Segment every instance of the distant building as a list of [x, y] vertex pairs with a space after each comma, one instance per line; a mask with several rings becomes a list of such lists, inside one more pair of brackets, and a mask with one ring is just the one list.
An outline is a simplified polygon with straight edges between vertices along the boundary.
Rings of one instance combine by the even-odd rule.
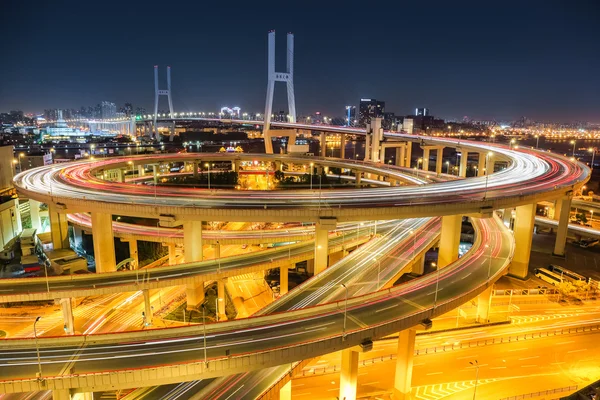
[[415, 111], [415, 116], [428, 116], [430, 115], [429, 110], [428, 108], [416, 108]]
[[387, 112], [383, 114], [382, 127], [385, 130], [391, 131], [396, 131], [399, 124], [401, 124], [401, 118], [396, 116], [395, 113], [391, 112]]
[[111, 119], [115, 119], [117, 115], [117, 111], [116, 104], [108, 101], [103, 101], [101, 104], [101, 118], [105, 120]]
[[414, 129], [414, 122], [413, 118], [407, 117], [403, 120], [402, 130], [407, 133], [412, 134]]
[[345, 109], [346, 109], [345, 118], [346, 126], [354, 126], [357, 124], [356, 115], [356, 106], [346, 106]]
[[383, 118], [385, 110], [385, 102], [374, 99], [361, 99], [359, 107], [359, 126], [365, 127], [370, 124], [372, 118]]

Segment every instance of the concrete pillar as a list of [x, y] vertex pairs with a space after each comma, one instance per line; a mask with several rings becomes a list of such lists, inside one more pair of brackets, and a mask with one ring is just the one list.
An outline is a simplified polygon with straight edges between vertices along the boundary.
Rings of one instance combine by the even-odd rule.
[[220, 249], [221, 251], [221, 246], [219, 242], [217, 241], [214, 245], [214, 258], [217, 259], [221, 258], [221, 254]]
[[365, 136], [365, 150], [364, 161], [368, 161], [370, 160], [371, 152], [371, 144], [372, 140], [371, 135], [367, 133]]
[[489, 316], [491, 304], [493, 286], [491, 286], [479, 295], [478, 294], [477, 303], [477, 312], [476, 321], [480, 323], [485, 323], [489, 322]]
[[69, 389], [56, 389], [52, 390], [52, 400], [71, 400], [71, 397]]
[[145, 166], [143, 165], [138, 165], [138, 177], [143, 177], [145, 174]]
[[412, 373], [414, 352], [416, 331], [413, 327], [399, 332], [398, 343], [398, 351], [397, 355], [393, 394], [395, 399], [400, 400], [409, 400], [411, 397], [411, 389]]
[[346, 135], [342, 134], [340, 136], [340, 158], [345, 159], [345, 155], [346, 139]]
[[116, 270], [116, 263], [114, 243], [112, 224], [112, 218], [111, 214], [96, 212], [92, 212], [91, 215], [94, 253], [96, 268], [96, 273], [112, 272]]
[[156, 185], [158, 182], [158, 171], [159, 169], [157, 164], [153, 164], [152, 167], [153, 176], [154, 184]]
[[411, 166], [412, 154], [412, 142], [407, 142], [406, 151], [406, 155], [405, 162], [404, 166], [408, 168], [412, 167]]
[[444, 147], [439, 147], [437, 148], [436, 157], [436, 174], [439, 175], [442, 173], [443, 161], [443, 153]]
[[61, 298], [59, 300], [61, 307], [63, 317], [65, 333], [69, 335], [73, 335], [75, 331], [74, 324], [74, 318], [72, 310], [72, 298]]
[[133, 267], [136, 269], [140, 268], [139, 267], [138, 245], [137, 240], [131, 239], [129, 242], [129, 257], [134, 259], [133, 263]]
[[468, 164], [467, 165], [468, 157], [468, 151], [464, 149], [461, 152], [460, 160], [459, 175], [461, 177], [466, 177], [466, 175]]
[[344, 251], [343, 250], [330, 254], [329, 257], [329, 265], [333, 265], [342, 259], [344, 255]]
[[315, 225], [315, 248], [314, 252], [315, 268], [315, 275], [326, 269], [328, 265], [328, 240], [329, 230], [336, 230], [336, 219], [332, 218], [320, 218], [318, 222]]
[[193, 177], [194, 179], [198, 179], [198, 177], [199, 163], [196, 161], [192, 163], [192, 167]]
[[84, 392], [82, 393], [76, 393], [72, 396], [72, 400], [94, 400], [94, 393], [92, 392]]
[[204, 286], [204, 282], [198, 282], [200, 283], [188, 284], [186, 286], [186, 294], [187, 304], [186, 308], [189, 310], [190, 309], [196, 308], [204, 302], [205, 297]]
[[280, 389], [279, 396], [279, 400], [291, 400], [292, 398], [291, 394], [292, 390], [292, 383], [291, 379]]
[[361, 187], [362, 173], [363, 172], [357, 171], [355, 173], [355, 185], [357, 188]]
[[320, 137], [320, 153], [322, 157], [326, 157], [327, 154], [326, 153], [327, 150], [326, 145], [326, 136], [325, 132], [321, 132]]
[[428, 147], [423, 149], [423, 157], [422, 170], [427, 171], [429, 171], [429, 165], [430, 151], [430, 147], [429, 149]]
[[226, 320], [225, 305], [225, 287], [226, 279], [219, 279], [217, 282], [217, 287], [218, 307], [219, 319], [220, 321], [225, 320]]
[[184, 235], [184, 255], [186, 263], [201, 261], [203, 257], [202, 244], [202, 221], [186, 221], [183, 223]]
[[508, 273], [512, 276], [523, 279], [527, 278], [530, 255], [533, 230], [534, 225], [536, 204], [535, 203], [516, 207], [516, 212], [513, 231], [515, 240], [515, 247], [514, 256]]
[[51, 235], [54, 249], [68, 249], [69, 247], [68, 225], [67, 218], [67, 214], [62, 213], [58, 212], [56, 206], [52, 204], [49, 204], [49, 210], [48, 210], [50, 222], [51, 230]]
[[40, 209], [39, 210], [40, 202], [31, 199], [29, 200], [30, 208], [30, 212], [31, 222], [32, 228], [37, 230], [39, 232], [41, 228]]
[[[385, 152], [386, 148], [384, 146], [380, 144], [379, 146], [379, 150], [378, 159], [380, 163], [385, 163]], [[380, 141], [379, 143], [381, 143]]]
[[153, 313], [153, 311], [151, 305], [151, 301], [149, 289], [144, 289], [143, 291], [144, 301], [144, 305], [145, 321], [146, 325], [152, 325]]
[[413, 259], [412, 273], [416, 275], [423, 275], [424, 271], [424, 267], [425, 259], [424, 255], [418, 258], [414, 260]]
[[168, 250], [168, 264], [171, 265], [175, 265], [176, 263], [176, 247], [175, 243], [169, 243], [167, 244]]
[[342, 355], [340, 377], [340, 392], [339, 399], [356, 400], [357, 392], [358, 364], [359, 355], [358, 352], [352, 349], [342, 350]]
[[484, 176], [486, 173], [486, 154], [488, 153], [478, 153], [478, 165], [477, 176]]
[[117, 175], [117, 182], [123, 183], [125, 181], [124, 178], [124, 174], [122, 169], [121, 168], [117, 168], [119, 169], [116, 169]]
[[314, 274], [315, 269], [314, 268], [314, 259], [308, 259], [307, 262], [307, 273], [309, 276], [313, 276]]
[[509, 208], [505, 208], [503, 211], [503, 221], [504, 225], [510, 228], [511, 228], [512, 224], [511, 224], [513, 215], [512, 217], [513, 211], [515, 209]]
[[280, 295], [283, 295], [287, 293], [289, 288], [288, 275], [289, 270], [289, 266], [285, 263], [284, 265], [280, 267]]
[[[558, 224], [556, 237], [553, 255], [560, 256], [564, 256], [569, 223], [571, 206], [571, 197], [567, 196], [561, 199], [557, 200], [557, 204], [560, 204], [559, 209], [558, 219], [559, 223]], [[555, 215], [557, 214], [555, 209]]]
[[437, 264], [438, 268], [443, 268], [458, 259], [458, 254], [460, 241], [462, 220], [462, 215], [442, 216], [442, 225], [441, 229], [439, 251]]
[[398, 166], [404, 166], [405, 164], [406, 145], [403, 145], [395, 148], [395, 165]]

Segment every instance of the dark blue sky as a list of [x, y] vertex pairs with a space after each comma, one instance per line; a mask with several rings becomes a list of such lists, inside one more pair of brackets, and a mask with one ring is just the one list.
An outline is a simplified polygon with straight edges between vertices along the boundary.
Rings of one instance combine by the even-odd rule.
[[[108, 100], [121, 104], [127, 101], [150, 109], [153, 101], [153, 65], [172, 66], [174, 104], [177, 111], [214, 110], [225, 105], [237, 105], [250, 112], [263, 112], [265, 99], [267, 30], [277, 29], [278, 70], [285, 69], [285, 32], [295, 32], [295, 77], [297, 112], [302, 115], [319, 110], [328, 115], [341, 115], [345, 104], [357, 104], [361, 96], [386, 100], [386, 110], [406, 115], [417, 106], [429, 107], [433, 114], [448, 118], [516, 118], [523, 115], [535, 119], [600, 121], [600, 2], [592, 0], [450, 1], [232, 1], [53, 1], [3, 0], [1, 13], [2, 61], [0, 65], [0, 111], [19, 109], [29, 112], [52, 108], [78, 107]], [[276, 85], [276, 110], [285, 107], [284, 84]]]

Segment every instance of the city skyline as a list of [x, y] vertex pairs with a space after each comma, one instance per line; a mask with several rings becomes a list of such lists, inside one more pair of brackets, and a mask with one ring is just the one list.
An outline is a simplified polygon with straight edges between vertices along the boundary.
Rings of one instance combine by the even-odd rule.
[[[359, 11], [342, 3], [300, 8], [290, 15], [270, 4], [222, 8], [218, 5], [185, 7], [186, 14], [178, 4], [165, 11], [156, 30], [149, 29], [145, 22], [154, 9], [137, 4], [123, 5], [107, 2], [105, 10], [88, 11], [88, 6], [67, 2], [55, 7], [37, 6], [20, 15], [28, 4], [16, 3], [2, 20], [2, 29], [9, 33], [24, 22], [23, 16], [41, 21], [23, 33], [21, 40], [5, 44], [7, 52], [25, 63], [5, 63], [2, 67], [0, 110], [21, 109], [27, 112], [39, 112], [47, 108], [74, 108], [107, 100], [120, 104], [128, 102], [151, 109], [153, 97], [152, 66], [172, 66], [174, 108], [178, 111], [191, 111], [237, 105], [254, 113], [263, 110], [266, 82], [266, 31], [276, 29], [278, 33], [277, 47], [283, 46], [285, 32], [294, 31], [296, 39], [295, 81], [298, 114], [318, 112], [341, 116], [345, 105], [358, 105], [359, 98], [370, 97], [386, 100], [386, 109], [401, 115], [411, 113], [415, 107], [428, 107], [444, 119], [460, 119], [465, 115], [475, 119], [511, 120], [524, 116], [536, 120], [598, 122], [599, 80], [592, 67], [600, 58], [588, 50], [598, 29], [589, 23], [598, 12], [591, 2], [567, 6], [566, 2], [555, 1], [523, 6], [514, 3], [492, 10], [467, 1], [452, 7], [433, 3], [428, 12], [415, 5], [387, 5], [385, 14], [398, 15], [399, 19], [366, 21]], [[129, 23], [109, 29], [79, 29], [76, 36], [72, 29], [85, 16], [88, 26], [101, 26], [116, 9]], [[274, 110], [285, 109], [285, 92], [276, 87]], [[281, 68], [285, 54], [279, 50], [276, 64]], [[207, 13], [218, 17], [206, 19]]]

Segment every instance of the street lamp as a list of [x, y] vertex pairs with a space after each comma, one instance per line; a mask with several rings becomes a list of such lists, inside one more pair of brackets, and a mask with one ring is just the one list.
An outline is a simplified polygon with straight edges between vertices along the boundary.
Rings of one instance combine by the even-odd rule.
[[19, 162], [19, 172], [23, 172], [22, 168], [21, 159], [23, 156], [24, 158], [24, 153], [20, 153], [19, 156], [18, 160]]
[[436, 263], [432, 263], [432, 266], [436, 268], [436, 273], [437, 271], [436, 278], [436, 286], [434, 300], [434, 310], [437, 304], [438, 291], [439, 285], [440, 269], [437, 265]]
[[449, 175], [450, 163], [449, 161], [446, 161], [447, 170], [446, 174]]
[[313, 169], [314, 163], [311, 162], [310, 165], [310, 190], [312, 190], [313, 174]]
[[596, 148], [592, 147], [588, 149], [589, 150], [587, 151], [592, 153], [592, 158], [590, 166], [590, 168], [592, 171], [593, 174], [594, 163]]
[[488, 181], [489, 171], [488, 162], [490, 157], [493, 156], [494, 153], [490, 151], [486, 154], [485, 163], [485, 183], [484, 200], [486, 199], [487, 195]]
[[536, 149], [538, 149], [539, 145], [539, 135], [535, 135], [536, 141]]
[[343, 286], [345, 290], [345, 296], [344, 313], [343, 330], [342, 341], [345, 341], [346, 335], [346, 326], [347, 310], [348, 290], [347, 286], [345, 284], [341, 284], [342, 288]]
[[492, 259], [491, 248], [488, 243], [487, 245], [486, 243], [485, 248], [488, 249], [488, 261], [489, 259], [488, 266], [488, 279], [490, 278], [491, 274]]
[[511, 139], [509, 148], [511, 149], [513, 148], [515, 143], [516, 143], [516, 139], [512, 138], [514, 139]]
[[208, 169], [208, 188], [210, 191], [210, 163], [205, 163], [205, 165]]
[[201, 306], [202, 310], [203, 324], [203, 333], [204, 339], [203, 337], [204, 345], [204, 352], [205, 366], [208, 366], [207, 355], [206, 335], [206, 328], [205, 309], [205, 304], [202, 304]]
[[36, 348], [38, 363], [38, 379], [39, 381], [43, 380], [42, 373], [41, 360], [37, 334], [36, 325], [42, 317], [38, 316], [35, 321], [33, 326], [34, 330], [34, 336], [35, 340]]
[[477, 360], [473, 361], [475, 362], [468, 362], [472, 365], [476, 367], [476, 380], [474, 388], [473, 400], [475, 400], [476, 396], [476, 392], [478, 383], [479, 369], [479, 365]]
[[572, 140], [571, 139], [570, 144], [573, 144], [572, 155], [572, 157], [575, 157], [575, 150], [576, 144], [576, 140]]

